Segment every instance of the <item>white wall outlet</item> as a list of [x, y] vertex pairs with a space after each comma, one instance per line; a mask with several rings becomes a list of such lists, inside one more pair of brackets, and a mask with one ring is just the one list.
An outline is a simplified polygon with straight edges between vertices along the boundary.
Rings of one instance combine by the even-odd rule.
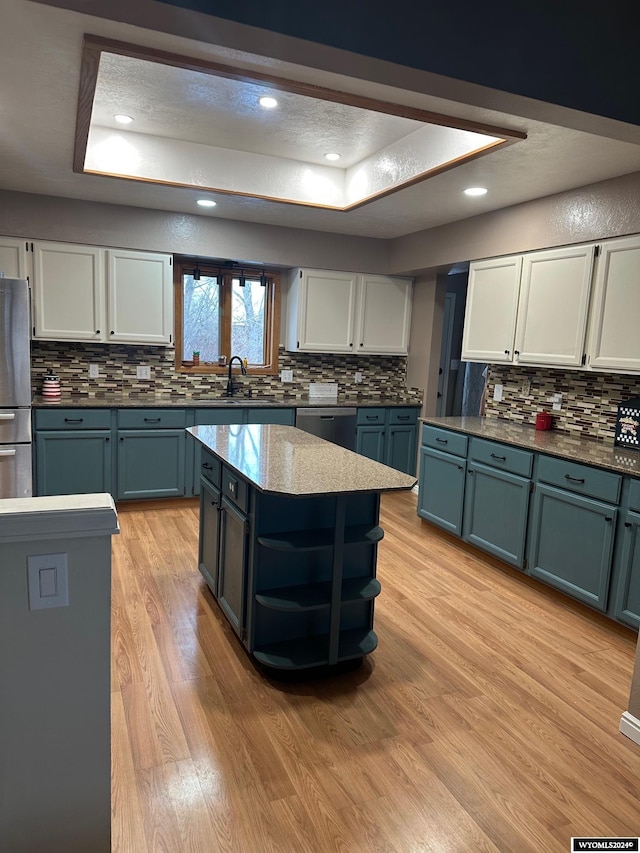
[[293, 382], [293, 370], [287, 369], [282, 369], [280, 378], [283, 383], [289, 383]]
[[137, 365], [137, 379], [151, 379], [151, 370], [150, 366], [142, 365]]
[[556, 411], [560, 411], [562, 407], [562, 402], [563, 396], [560, 392], [552, 395], [552, 410]]
[[89, 364], [89, 377], [92, 378], [98, 378], [100, 374], [99, 368], [99, 364]]
[[354, 380], [356, 384], [360, 384], [363, 380], [363, 376], [362, 372], [357, 372], [355, 373]]
[[503, 385], [498, 383], [494, 387], [493, 396], [493, 400], [498, 402], [502, 401], [503, 397]]
[[530, 396], [531, 388], [531, 382], [528, 380], [523, 380], [521, 387], [521, 395], [525, 397]]

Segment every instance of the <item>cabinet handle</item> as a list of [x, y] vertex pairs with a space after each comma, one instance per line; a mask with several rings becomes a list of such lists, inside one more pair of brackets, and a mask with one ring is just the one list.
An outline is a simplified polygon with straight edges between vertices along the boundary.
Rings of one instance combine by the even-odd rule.
[[510, 351], [507, 349], [505, 349], [504, 354], [507, 354], [508, 355]]
[[627, 528], [631, 528], [632, 526], [631, 522], [625, 522], [624, 525]]
[[161, 418], [146, 418], [145, 416], [144, 421], [146, 423], [157, 423], [161, 422]]
[[110, 437], [105, 437], [105, 442], [109, 442], [110, 441]]
[[207, 470], [212, 470], [213, 468], [213, 466], [208, 463], [202, 463], [202, 468], [206, 469]]
[[82, 423], [84, 419], [83, 418], [79, 418], [75, 419], [66, 418], [64, 419], [65, 423], [73, 424], [77, 424]]
[[577, 478], [572, 476], [568, 474], [565, 474], [565, 478], [569, 481], [581, 484], [584, 484], [585, 480], [584, 478]]
[[520, 351], [516, 350], [515, 349], [514, 354], [518, 356], [520, 355]]
[[506, 461], [506, 456], [500, 456], [496, 454], [492, 453], [491, 454], [491, 458], [501, 461]]
[[473, 475], [474, 471], [470, 469], [469, 468], [467, 473], [470, 475]]
[[464, 470], [463, 466], [462, 465], [458, 465], [458, 470]]
[[366, 415], [366, 419], [369, 420], [377, 420], [378, 418], [378, 416], [374, 416]]
[[612, 517], [613, 516], [605, 516], [605, 519], [603, 519], [607, 522], [611, 522], [613, 520]]
[[437, 437], [435, 438], [436, 442], [444, 444], [447, 444], [449, 440]]
[[409, 420], [409, 416], [407, 415], [405, 416], [397, 416], [397, 420], [401, 420], [406, 421], [404, 420]]

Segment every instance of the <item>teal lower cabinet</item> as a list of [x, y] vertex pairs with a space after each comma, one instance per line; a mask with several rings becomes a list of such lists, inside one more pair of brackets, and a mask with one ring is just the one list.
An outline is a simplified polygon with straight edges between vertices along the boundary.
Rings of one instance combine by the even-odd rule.
[[620, 569], [614, 614], [616, 619], [636, 629], [640, 629], [640, 513], [630, 511], [626, 515], [624, 522], [624, 530], [621, 550]]
[[218, 565], [220, 533], [221, 494], [219, 489], [203, 478], [200, 489], [200, 515], [202, 530], [202, 534], [199, 541], [199, 548], [198, 563], [200, 571], [216, 598], [218, 593]]
[[220, 533], [217, 598], [220, 606], [234, 630], [240, 638], [244, 640], [247, 572], [248, 540], [249, 523], [246, 516], [227, 498], [223, 497], [220, 508]]
[[293, 426], [295, 423], [295, 409], [291, 408], [284, 408], [267, 407], [263, 408], [246, 408], [246, 418], [244, 422], [248, 424], [276, 424]]
[[35, 492], [38, 496], [112, 492], [112, 443], [110, 430], [90, 430], [76, 429], [74, 430], [45, 430], [36, 432], [35, 441], [36, 465], [36, 487]]
[[185, 445], [186, 434], [184, 429], [149, 429], [145, 430], [118, 430], [117, 485], [116, 498], [121, 499], [145, 499], [169, 497], [182, 497], [185, 493]]
[[519, 568], [524, 566], [531, 481], [528, 479], [472, 461], [467, 463], [467, 473], [464, 506], [463, 538], [470, 543]]
[[438, 450], [423, 446], [420, 453], [420, 460], [418, 508], [418, 515], [454, 534], [461, 536], [466, 474], [465, 467], [467, 460]]
[[387, 408], [359, 408], [357, 412], [356, 443], [356, 452], [369, 458], [411, 475], [415, 475], [417, 450], [417, 421], [418, 409], [414, 407], [391, 407]]
[[366, 457], [378, 462], [385, 463], [385, 457], [386, 431], [386, 426], [358, 426], [356, 434], [356, 452]]
[[601, 611], [605, 611], [607, 607], [617, 509], [608, 504], [545, 484], [539, 484], [536, 488], [530, 537], [529, 574], [540, 579]]

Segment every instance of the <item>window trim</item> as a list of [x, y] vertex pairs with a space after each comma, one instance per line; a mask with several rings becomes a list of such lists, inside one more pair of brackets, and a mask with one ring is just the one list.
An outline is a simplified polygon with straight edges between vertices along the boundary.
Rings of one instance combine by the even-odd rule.
[[184, 365], [182, 361], [183, 339], [183, 309], [184, 303], [183, 276], [196, 268], [204, 275], [217, 276], [222, 279], [221, 326], [221, 348], [230, 349], [231, 335], [231, 326], [225, 319], [231, 316], [232, 280], [242, 275], [248, 278], [259, 277], [264, 274], [268, 276], [265, 304], [265, 365], [247, 364], [247, 375], [276, 375], [278, 371], [278, 357], [280, 334], [280, 301], [281, 293], [279, 273], [251, 265], [242, 266], [213, 260], [174, 256], [174, 313], [175, 369], [178, 373], [201, 375], [227, 375], [229, 358], [236, 355], [244, 357], [242, 353], [225, 353], [228, 363], [223, 366], [216, 364]]

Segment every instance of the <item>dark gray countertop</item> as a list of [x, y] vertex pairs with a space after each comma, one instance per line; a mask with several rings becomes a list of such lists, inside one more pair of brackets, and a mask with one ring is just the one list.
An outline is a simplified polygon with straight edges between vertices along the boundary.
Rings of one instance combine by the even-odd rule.
[[41, 396], [34, 396], [32, 403], [34, 408], [155, 408], [163, 407], [180, 408], [274, 407], [278, 408], [323, 407], [374, 407], [407, 406], [420, 408], [420, 404], [408, 395], [399, 394], [394, 396], [353, 398], [342, 396], [337, 398], [317, 397], [289, 397], [273, 395], [254, 395], [250, 397], [235, 396], [231, 398], [220, 396], [208, 396], [204, 397], [183, 395], [141, 394], [134, 396], [112, 392], [96, 396], [84, 396], [69, 394], [62, 395], [59, 401], [45, 401]]
[[517, 424], [503, 419], [482, 417], [429, 417], [420, 419], [424, 423], [520, 447], [633, 476], [640, 477], [640, 452], [616, 446], [612, 442], [606, 442], [572, 436], [555, 430], [542, 431], [536, 430], [533, 426]]

